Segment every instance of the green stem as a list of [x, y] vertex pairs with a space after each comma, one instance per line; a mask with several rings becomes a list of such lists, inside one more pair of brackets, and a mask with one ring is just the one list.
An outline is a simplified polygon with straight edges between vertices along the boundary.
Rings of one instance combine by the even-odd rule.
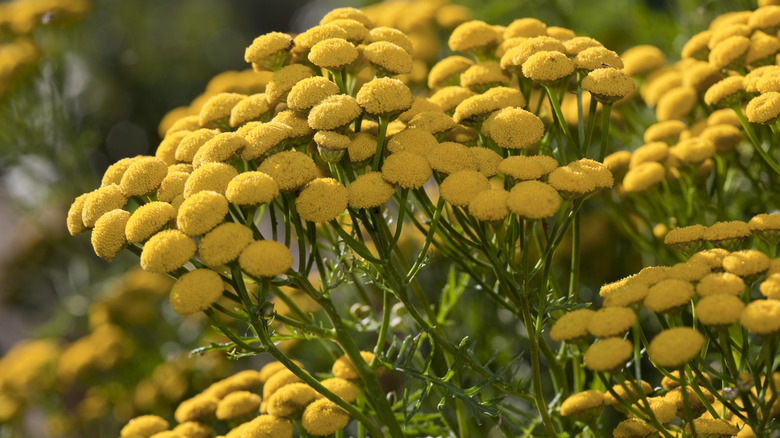
[[763, 148], [756, 135], [752, 127], [744, 115], [738, 103], [731, 107], [737, 115], [748, 137], [753, 145], [755, 150], [769, 167], [773, 170], [775, 174], [780, 175], [780, 167]]
[[611, 109], [613, 104], [606, 103], [602, 103], [602, 114], [601, 137], [601, 142], [599, 154], [598, 159], [599, 162], [603, 162], [606, 155], [609, 143], [610, 117]]
[[558, 98], [553, 88], [549, 86], [545, 86], [550, 102], [562, 132], [568, 140], [574, 147], [577, 158], [583, 158], [578, 143], [574, 141], [573, 137], [563, 116]]
[[378, 171], [381, 163], [384, 150], [384, 143], [387, 130], [387, 127], [389, 123], [389, 116], [378, 116], [378, 122], [379, 126], [378, 128], [377, 145], [374, 158], [372, 164], [372, 171]]

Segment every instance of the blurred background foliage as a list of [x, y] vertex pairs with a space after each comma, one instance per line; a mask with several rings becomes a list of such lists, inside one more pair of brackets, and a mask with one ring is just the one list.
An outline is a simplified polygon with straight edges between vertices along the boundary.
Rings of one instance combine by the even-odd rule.
[[[186, 0], [59, 0], [64, 4], [84, 6], [73, 14], [52, 0], [0, 1], [0, 154], [0, 314], [0, 357], [22, 338], [50, 337], [69, 343], [88, 335], [91, 303], [137, 261], [125, 252], [110, 265], [94, 255], [86, 233], [73, 238], [67, 234], [64, 217], [74, 197], [97, 186], [106, 166], [124, 157], [153, 153], [159, 143], [158, 123], [170, 109], [187, 105], [204, 91], [209, 80], [222, 71], [248, 69], [242, 55], [255, 36], [272, 31], [300, 32], [316, 24], [327, 11], [340, 6], [368, 6], [372, 1], [318, 0]], [[756, 8], [752, 1], [636, 0], [603, 0], [586, 2], [574, 0], [452, 0], [472, 11], [474, 18], [503, 26], [520, 17], [535, 17], [551, 25], [569, 27], [579, 35], [591, 36], [619, 53], [637, 44], [654, 44], [675, 61], [683, 44], [716, 16], [728, 11]], [[586, 217], [583, 250], [583, 283], [593, 287], [639, 269], [643, 265], [636, 252], [609, 227], [604, 216]], [[199, 345], [200, 337], [172, 336], [166, 340], [179, 346], [160, 350], [144, 365], [132, 365], [147, 371], [169, 354]], [[7, 68], [11, 56], [5, 46], [21, 42], [33, 48], [18, 66]], [[441, 33], [438, 59], [448, 54], [445, 35]], [[472, 324], [494, 318], [474, 311]], [[508, 341], [495, 332], [495, 351]], [[128, 385], [138, 384], [139, 373], [125, 376]], [[166, 330], [174, 330], [176, 320], [170, 320]], [[26, 13], [25, 23], [18, 26], [19, 16]], [[24, 7], [42, 9], [37, 15]], [[429, 275], [438, 282], [435, 268]]]

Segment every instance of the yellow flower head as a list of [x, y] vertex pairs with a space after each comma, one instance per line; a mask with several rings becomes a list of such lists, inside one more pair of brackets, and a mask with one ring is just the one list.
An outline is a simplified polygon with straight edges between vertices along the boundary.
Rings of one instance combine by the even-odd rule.
[[[199, 116], [196, 114], [190, 115], [179, 118], [165, 131], [165, 138], [167, 138], [173, 134], [183, 131], [192, 131], [196, 130], [200, 128], [199, 121]], [[188, 114], [190, 110], [186, 107], [185, 108]], [[179, 141], [181, 138], [179, 136]]]
[[[271, 121], [282, 125], [286, 125], [289, 138], [293, 139], [301, 137], [309, 137], [313, 132], [308, 123], [306, 115], [300, 112], [291, 110], [286, 110], [277, 113]], [[310, 138], [303, 139], [307, 142]]]
[[740, 221], [725, 221], [721, 222], [717, 222], [708, 227], [705, 233], [704, 239], [710, 242], [714, 245], [730, 249], [735, 249], [746, 239], [752, 234], [751, 230], [747, 223]]
[[302, 424], [305, 430], [310, 434], [316, 436], [324, 436], [332, 434], [337, 431], [344, 428], [349, 422], [349, 416], [344, 410], [334, 403], [329, 400], [323, 398], [312, 403], [306, 407], [302, 416]]
[[751, 40], [744, 36], [734, 35], [719, 42], [710, 52], [708, 56], [709, 63], [719, 69], [732, 67], [744, 60], [744, 56], [748, 51], [751, 44]]
[[596, 189], [596, 180], [590, 176], [590, 174], [570, 166], [563, 166], [557, 168], [549, 174], [548, 179], [550, 185], [557, 190], [566, 196], [572, 198], [581, 196]]
[[479, 193], [490, 189], [491, 187], [487, 177], [475, 170], [462, 170], [453, 173], [446, 177], [439, 187], [441, 197], [452, 205], [464, 207], [468, 205]]
[[690, 226], [675, 228], [668, 231], [664, 238], [664, 243], [668, 245], [681, 246], [699, 242], [703, 240], [706, 229], [703, 225], [696, 224]]
[[753, 250], [744, 250], [730, 253], [723, 260], [723, 266], [724, 270], [741, 277], [747, 277], [762, 273], [769, 268], [770, 260], [768, 256], [761, 251]]
[[587, 325], [587, 330], [592, 336], [600, 338], [618, 337], [622, 336], [633, 326], [636, 321], [636, 315], [633, 310], [623, 307], [605, 307], [595, 312]]
[[314, 222], [327, 222], [336, 218], [345, 211], [348, 205], [348, 189], [335, 179], [331, 178], [316, 178], [307, 184], [301, 191], [296, 199], [296, 208], [298, 213], [303, 220]]
[[683, 307], [689, 303], [694, 294], [694, 287], [690, 282], [677, 279], [666, 279], [652, 286], [644, 300], [643, 304], [650, 310], [657, 313], [663, 313], [672, 312]]
[[602, 392], [595, 390], [585, 390], [569, 396], [561, 405], [560, 412], [562, 416], [569, 416], [578, 421], [584, 421], [595, 420], [600, 414], [604, 405], [604, 396]]
[[223, 221], [228, 212], [228, 201], [222, 194], [208, 190], [203, 190], [185, 199], [178, 211], [176, 221], [178, 229], [182, 232], [188, 235], [193, 236], [205, 234]]
[[412, 56], [400, 46], [390, 42], [384, 41], [372, 42], [364, 48], [363, 55], [370, 63], [388, 75], [409, 74], [412, 70]]
[[704, 297], [699, 300], [696, 306], [696, 315], [701, 323], [713, 326], [728, 326], [738, 321], [742, 311], [745, 306], [741, 299], [734, 295], [719, 293], [721, 294], [709, 295]]
[[500, 62], [501, 67], [507, 70], [519, 73], [522, 66], [531, 56], [539, 52], [545, 51], [566, 53], [566, 46], [560, 41], [554, 38], [546, 36], [539, 36], [537, 37], [529, 38], [521, 42], [517, 45], [507, 50], [502, 56]]
[[373, 23], [366, 13], [358, 9], [350, 7], [343, 7], [334, 9], [327, 13], [320, 21], [320, 25], [323, 25], [339, 19], [348, 19], [357, 21], [364, 25], [367, 28], [373, 28]]
[[649, 292], [649, 286], [641, 283], [634, 283], [619, 288], [606, 295], [603, 305], [605, 307], [627, 307], [643, 301]]
[[261, 415], [246, 423], [245, 428], [240, 436], [242, 437], [273, 438], [293, 438], [293, 426], [290, 420], [270, 415]]
[[567, 41], [572, 39], [576, 37], [576, 35], [574, 31], [568, 28], [561, 27], [557, 26], [548, 26], [546, 32], [547, 36], [555, 38], [561, 41]]
[[[621, 384], [617, 384], [612, 387], [611, 391], [604, 393], [605, 401], [605, 405], [610, 406], [614, 406], [620, 403], [620, 401], [626, 401], [630, 403], [634, 403], [641, 399], [639, 391], [647, 395], [653, 392], [653, 389], [651, 385], [643, 380], [639, 382], [625, 380], [623, 384], [628, 388], [628, 392]], [[613, 391], [615, 395], [612, 394]]]
[[630, 166], [630, 162], [632, 157], [632, 153], [628, 151], [618, 151], [608, 155], [604, 159], [604, 163], [607, 168], [614, 174], [619, 174], [624, 173]]
[[497, 86], [507, 86], [511, 80], [511, 75], [502, 69], [499, 63], [491, 61], [485, 61], [471, 66], [460, 75], [460, 85], [476, 92], [483, 92], [490, 88]]
[[206, 309], [221, 297], [224, 287], [222, 280], [218, 273], [210, 269], [196, 269], [185, 274], [178, 279], [171, 290], [170, 299], [171, 305], [174, 311], [181, 315], [187, 316], [202, 311]]
[[275, 70], [286, 63], [290, 57], [289, 53], [293, 44], [293, 38], [288, 34], [277, 32], [272, 32], [255, 38], [250, 46], [246, 48], [244, 58], [246, 62], [251, 63], [264, 70]]
[[126, 225], [126, 235], [128, 243], [135, 243], [144, 241], [157, 232], [176, 217], [176, 209], [168, 203], [159, 201], [146, 204], [136, 209], [130, 217]]
[[780, 114], [780, 92], [767, 92], [756, 97], [750, 100], [745, 110], [745, 114], [751, 123], [772, 123]]
[[499, 146], [510, 149], [520, 149], [529, 148], [535, 145], [542, 137], [545, 129], [542, 120], [534, 114], [521, 108], [507, 107], [494, 112], [486, 119], [482, 126], [482, 132], [496, 142]]
[[[331, 370], [334, 376], [348, 380], [356, 380], [361, 378], [355, 366], [346, 354], [337, 359], [334, 363]], [[366, 364], [370, 363], [374, 357], [373, 353], [366, 351], [361, 351], [360, 353], [363, 360]]]
[[216, 411], [219, 399], [212, 396], [199, 394], [191, 398], [181, 402], [176, 409], [174, 416], [178, 423], [203, 421], [214, 415]]
[[509, 210], [507, 204], [509, 193], [502, 189], [491, 189], [480, 192], [472, 198], [468, 206], [470, 214], [479, 220], [486, 221], [498, 221], [502, 220], [509, 215]]
[[295, 84], [304, 79], [315, 76], [315, 72], [310, 68], [301, 64], [293, 64], [284, 67], [274, 73], [266, 87], [265, 93], [267, 97], [268, 102], [272, 104], [280, 100], [285, 97]]
[[259, 372], [250, 369], [236, 373], [226, 378], [216, 382], [211, 385], [202, 392], [205, 395], [213, 396], [220, 400], [232, 392], [245, 390], [255, 392], [259, 389], [262, 383], [259, 377]]
[[762, 336], [768, 336], [776, 334], [780, 329], [780, 301], [771, 299], [759, 299], [751, 302], [744, 308], [740, 316], [740, 322], [743, 327], [756, 334]]
[[583, 50], [576, 54], [574, 58], [575, 69], [590, 71], [605, 68], [610, 68], [620, 70], [623, 68], [623, 62], [616, 52], [607, 49], [602, 46], [595, 46]]
[[[660, 423], [665, 424], [671, 422], [677, 415], [677, 409], [675, 404], [663, 397], [647, 397], [646, 399], [653, 414], [657, 418]], [[632, 406], [636, 409], [640, 411], [646, 407], [643, 402], [638, 401]], [[633, 414], [629, 413], [630, 418], [634, 418]]]
[[289, 249], [282, 244], [274, 241], [263, 240], [253, 242], [242, 251], [239, 257], [239, 264], [244, 271], [252, 275], [260, 277], [273, 277], [279, 275], [283, 275], [292, 265], [293, 259]]
[[334, 130], [350, 123], [361, 114], [362, 110], [356, 99], [349, 95], [337, 94], [325, 98], [311, 109], [308, 116], [308, 125], [315, 130]]
[[308, 58], [313, 64], [319, 67], [332, 70], [338, 70], [345, 67], [355, 61], [358, 57], [358, 51], [353, 44], [345, 39], [339, 38], [329, 38], [321, 41], [315, 44], [309, 51]]
[[260, 396], [248, 391], [237, 391], [229, 394], [219, 402], [216, 412], [216, 416], [219, 420], [228, 421], [242, 418], [248, 416], [254, 416], [259, 408], [261, 400]]
[[193, 239], [185, 234], [178, 230], [165, 230], [156, 234], [149, 239], [144, 246], [140, 259], [140, 263], [143, 269], [150, 272], [163, 273], [170, 272], [179, 268], [192, 258], [195, 253], [197, 248]]
[[714, 49], [719, 43], [732, 36], [737, 36], [750, 37], [751, 31], [750, 27], [746, 24], [742, 23], [735, 23], [733, 24], [727, 25], [713, 29], [713, 31], [707, 45], [709, 49]]
[[648, 353], [651, 360], [662, 367], [669, 368], [680, 368], [698, 355], [705, 341], [704, 336], [695, 329], [687, 327], [678, 327], [665, 330], [656, 335], [651, 341], [648, 347]]
[[85, 193], [77, 197], [72, 204], [69, 209], [66, 222], [69, 233], [74, 236], [86, 230], [86, 227], [82, 218], [83, 209], [87, 199], [91, 193]]
[[348, 203], [351, 208], [360, 209], [379, 207], [390, 199], [395, 192], [395, 188], [385, 180], [380, 172], [370, 172], [359, 176], [348, 186]]
[[346, 40], [355, 45], [363, 43], [365, 39], [367, 39], [369, 35], [369, 31], [366, 25], [361, 22], [361, 21], [349, 18], [337, 18], [322, 24], [334, 25], [343, 28], [347, 33]]
[[233, 132], [227, 132], [216, 135], [201, 146], [193, 157], [192, 163], [195, 170], [208, 163], [222, 162], [227, 161], [236, 154], [248, 146], [246, 139], [242, 136]]
[[453, 118], [456, 123], [467, 122], [471, 122], [486, 117], [491, 113], [498, 110], [509, 107], [520, 108], [526, 104], [525, 99], [520, 91], [514, 88], [502, 87], [494, 87], [481, 94], [472, 96], [464, 99], [456, 106]]
[[722, 107], [729, 106], [733, 103], [738, 102], [741, 97], [742, 91], [745, 90], [745, 80], [743, 76], [730, 76], [712, 85], [706, 92], [704, 96], [704, 100], [707, 105], [714, 107]]
[[[613, 103], [633, 94], [636, 89], [636, 84], [633, 79], [622, 70], [611, 68], [600, 68], [589, 72], [582, 82], [583, 89], [591, 93], [594, 98], [603, 103]], [[595, 48], [587, 50], [595, 50]]]
[[663, 94], [657, 103], [656, 112], [656, 118], [660, 121], [666, 121], [676, 119], [683, 119], [688, 116], [695, 106], [698, 101], [698, 94], [695, 88], [683, 85], [672, 89]]
[[[575, 170], [575, 171], [584, 173], [587, 175], [594, 181], [596, 189], [612, 188], [614, 181], [611, 171], [603, 164], [597, 161], [585, 158], [583, 158], [570, 163], [566, 166]], [[546, 156], [535, 156], [534, 158], [540, 159]], [[549, 159], [553, 157], [546, 157], [546, 160], [552, 164]], [[554, 165], [557, 165], [557, 161], [553, 159]]]
[[686, 165], [698, 164], [713, 156], [716, 152], [715, 145], [710, 141], [701, 137], [693, 137], [681, 141], [677, 144], [669, 149], [669, 155]]
[[180, 424], [170, 431], [170, 438], [176, 438], [181, 436], [185, 436], [191, 438], [210, 438], [213, 434], [213, 430], [211, 426], [201, 423], [193, 421], [188, 421]]
[[226, 189], [225, 196], [229, 202], [238, 205], [256, 205], [270, 203], [279, 193], [279, 189], [277, 184], [272, 177], [262, 172], [251, 171], [239, 174], [230, 181]]
[[707, 89], [715, 83], [723, 79], [724, 76], [720, 70], [705, 62], [697, 62], [686, 69], [683, 73], [682, 85], [693, 87], [700, 94], [705, 93]]
[[[664, 122], [659, 122], [651, 125], [645, 130], [644, 139], [646, 144], [651, 144], [655, 142], [663, 142], [666, 144], [675, 144], [680, 137], [680, 134], [688, 128], [684, 123], [678, 120], [668, 120]], [[664, 152], [663, 156], [660, 160], [654, 159], [651, 161], [663, 161], [663, 158], [666, 158], [666, 152]], [[640, 150], [638, 149], [633, 153], [635, 154]], [[668, 149], [663, 150], [668, 151]]]
[[281, 149], [283, 142], [289, 138], [291, 133], [291, 126], [279, 122], [275, 122], [271, 122], [261, 124], [255, 127], [246, 134], [247, 145], [240, 153], [241, 160], [248, 161], [257, 159], [270, 154], [274, 151]]
[[657, 429], [644, 421], [636, 418], [632, 418], [621, 421], [613, 431], [613, 438], [648, 438], [657, 434], [658, 433]]
[[714, 144], [717, 152], [722, 154], [726, 154], [734, 150], [739, 143], [743, 140], [743, 135], [739, 128], [736, 127], [729, 124], [719, 124], [709, 126], [702, 131], [699, 135], [700, 138], [708, 140]]
[[593, 47], [603, 47], [603, 44], [596, 40], [590, 37], [582, 36], [576, 36], [563, 42], [564, 48], [564, 53], [570, 56], [575, 56], [580, 52], [586, 49]]
[[718, 294], [725, 294], [739, 296], [745, 290], [746, 286], [743, 280], [739, 277], [731, 273], [724, 272], [722, 273], [712, 273], [702, 277], [696, 287], [697, 294], [701, 297], [705, 297]]
[[512, 21], [506, 28], [503, 35], [504, 39], [516, 37], [523, 37], [530, 38], [545, 35], [547, 34], [547, 27], [545, 23], [535, 18], [520, 18]]
[[[696, 262], [702, 262], [708, 265], [712, 269], [720, 269], [722, 266], [722, 261], [725, 256], [729, 254], [729, 251], [721, 248], [714, 248], [700, 251], [690, 257], [689, 261]], [[706, 235], [706, 228], [705, 233]]]
[[313, 388], [304, 383], [290, 383], [276, 390], [265, 402], [265, 408], [269, 414], [279, 417], [289, 417], [302, 410], [312, 401], [321, 397]]
[[122, 249], [127, 242], [124, 231], [127, 223], [130, 217], [130, 213], [121, 209], [115, 209], [101, 216], [96, 222], [91, 237], [91, 242], [96, 255], [110, 262], [116, 254]]
[[639, 45], [629, 49], [622, 54], [624, 66], [624, 71], [631, 76], [643, 76], [665, 65], [666, 63], [666, 57], [660, 49], [650, 45]]
[[117, 209], [122, 209], [127, 202], [127, 198], [123, 193], [119, 185], [111, 184], [100, 188], [88, 194], [81, 209], [83, 225], [88, 228], [93, 227], [98, 219], [107, 212]]
[[665, 168], [660, 164], [656, 162], [645, 162], [634, 168], [629, 170], [624, 177], [623, 182], [623, 187], [626, 192], [642, 192], [654, 187], [662, 181], [665, 177]]
[[101, 187], [113, 184], [120, 184], [122, 177], [129, 167], [132, 164], [143, 156], [137, 156], [135, 157], [130, 157], [121, 159], [117, 162], [109, 166], [102, 177]]
[[496, 175], [499, 171], [499, 166], [503, 159], [500, 155], [491, 149], [486, 147], [471, 147], [470, 150], [477, 164], [478, 171], [489, 178]]
[[443, 142], [431, 150], [426, 156], [428, 163], [432, 169], [445, 174], [451, 174], [461, 170], [477, 170], [477, 163], [469, 148], [459, 143], [453, 142]]
[[228, 222], [218, 226], [208, 233], [201, 239], [199, 247], [199, 254], [200, 258], [204, 264], [211, 267], [215, 267], [223, 265], [237, 259], [241, 253], [253, 240], [253, 232], [247, 227], [238, 223]]
[[168, 173], [168, 163], [155, 157], [139, 157], [131, 164], [123, 175], [119, 186], [125, 196], [143, 195], [151, 192], [157, 189], [162, 181]]
[[289, 107], [295, 110], [305, 111], [310, 109], [326, 98], [339, 93], [338, 85], [324, 77], [317, 76], [304, 79], [294, 85], [288, 94], [287, 101]]
[[540, 179], [545, 173], [541, 164], [532, 156], [510, 156], [502, 160], [498, 167], [498, 171], [511, 178], [518, 181]]
[[587, 368], [593, 371], [602, 372], [611, 372], [616, 371], [622, 368], [633, 353], [633, 347], [630, 341], [619, 338], [611, 338], [603, 339], [592, 345], [588, 349], [585, 353], [583, 360]]
[[780, 300], [780, 273], [774, 273], [769, 275], [760, 285], [760, 292], [766, 297], [770, 299], [776, 300]]
[[457, 125], [452, 118], [452, 117], [441, 111], [424, 111], [417, 114], [408, 122], [407, 127], [419, 129], [436, 135], [445, 133]]
[[683, 59], [706, 59], [709, 49], [709, 42], [714, 32], [711, 30], [705, 30], [694, 35], [686, 42], [681, 51], [681, 55]]
[[556, 341], [574, 343], [584, 341], [589, 337], [588, 326], [596, 312], [590, 309], [583, 308], [572, 311], [565, 314], [554, 323], [550, 331], [550, 337]]
[[213, 129], [202, 128], [191, 132], [187, 132], [186, 134], [178, 143], [175, 150], [175, 158], [177, 161], [191, 163], [199, 149], [207, 142], [219, 134], [219, 130]]
[[438, 90], [432, 95], [430, 99], [441, 107], [444, 112], [451, 113], [462, 101], [477, 94], [466, 88], [458, 86], [447, 86], [449, 87], [444, 87]]
[[138, 436], [147, 437], [169, 429], [169, 423], [164, 419], [155, 415], [143, 415], [132, 419], [121, 429], [120, 437], [134, 438]]
[[231, 113], [232, 108], [247, 96], [237, 93], [218, 93], [207, 100], [200, 110], [199, 117], [199, 123], [201, 127], [208, 128], [218, 128], [227, 124]]
[[530, 56], [522, 65], [522, 74], [533, 81], [546, 85], [552, 84], [570, 75], [574, 72], [574, 64], [565, 54], [555, 51], [541, 51]]
[[545, 183], [538, 181], [524, 181], [515, 185], [511, 190], [507, 201], [507, 205], [510, 210], [519, 216], [530, 220], [543, 219], [554, 215], [560, 206], [561, 202], [561, 198], [558, 192], [551, 186]]
[[218, 162], [204, 164], [194, 171], [185, 182], [183, 194], [187, 199], [203, 191], [212, 191], [220, 194], [224, 194], [230, 181], [238, 175], [238, 171], [229, 164]]
[[352, 403], [360, 394], [360, 388], [351, 381], [338, 377], [334, 377], [321, 381], [321, 384], [347, 402]]
[[448, 44], [449, 48], [454, 51], [467, 52], [477, 52], [487, 50], [498, 45], [503, 35], [498, 33], [494, 27], [482, 21], [477, 20], [473, 20], [464, 23], [455, 28], [449, 37]]
[[435, 64], [429, 71], [427, 80], [428, 86], [432, 89], [460, 84], [460, 75], [470, 67], [474, 65], [473, 61], [467, 58], [460, 56], [454, 55], [442, 59]]
[[710, 437], [723, 438], [733, 437], [739, 433], [739, 428], [733, 424], [723, 419], [697, 418], [692, 421], [692, 426], [690, 423], [686, 424], [685, 429], [686, 433], [690, 433], [692, 431], [692, 427], [695, 428], [697, 434]]
[[780, 40], [775, 36], [771, 36], [761, 31], [755, 31], [750, 37], [750, 46], [745, 56], [745, 64], [759, 64], [770, 59], [774, 61], [774, 56], [780, 49]]
[[157, 199], [162, 202], [172, 203], [173, 199], [180, 195], [183, 197], [184, 190], [186, 183], [190, 176], [190, 173], [176, 171], [170, 172], [170, 170], [167, 176], [163, 179], [157, 192]]
[[326, 23], [321, 25], [315, 26], [300, 34], [294, 38], [294, 42], [293, 51], [297, 53], [305, 53], [309, 51], [319, 42], [324, 40], [337, 38], [346, 40], [349, 36], [349, 32], [341, 26]]
[[259, 120], [267, 114], [271, 108], [265, 93], [258, 93], [246, 97], [236, 104], [231, 110], [229, 121], [229, 125], [233, 128], [251, 121]]
[[366, 161], [375, 155], [377, 144], [377, 138], [372, 134], [364, 132], [357, 132], [359, 133], [350, 134], [351, 141], [348, 147], [347, 152], [352, 163], [358, 163]]
[[369, 35], [366, 41], [369, 44], [382, 41], [393, 43], [404, 49], [409, 55], [414, 55], [414, 48], [411, 39], [403, 32], [397, 29], [389, 27], [375, 27], [369, 31]]
[[274, 154], [262, 162], [257, 170], [268, 175], [275, 180], [280, 190], [285, 191], [298, 189], [313, 179], [319, 174], [315, 163], [307, 154], [292, 150]]
[[407, 110], [412, 106], [413, 100], [413, 96], [411, 91], [404, 83], [397, 79], [387, 78], [376, 78], [365, 84], [361, 87], [357, 94], [357, 101], [366, 112], [372, 115], [389, 115]]
[[701, 262], [695, 262], [689, 261], [678, 263], [666, 270], [667, 278], [672, 279], [678, 279], [691, 282], [696, 282], [710, 273], [710, 267], [708, 264]]

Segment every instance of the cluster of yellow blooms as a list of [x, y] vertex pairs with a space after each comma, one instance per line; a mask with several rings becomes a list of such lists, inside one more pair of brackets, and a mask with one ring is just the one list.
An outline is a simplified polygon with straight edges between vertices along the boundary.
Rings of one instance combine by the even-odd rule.
[[[738, 325], [769, 343], [780, 334], [780, 258], [771, 258], [762, 252], [750, 249], [731, 252], [721, 247], [698, 251], [686, 261], [672, 266], [646, 267], [636, 274], [613, 283], [605, 284], [599, 293], [603, 299], [603, 306], [600, 310], [580, 309], [564, 314], [551, 328], [550, 337], [554, 340], [585, 346], [591, 336], [600, 339], [585, 350], [584, 360], [586, 367], [597, 372], [619, 372], [635, 354], [635, 345], [624, 336], [631, 330], [641, 330], [638, 321], [644, 309], [657, 315], [668, 327], [655, 335], [646, 346], [649, 358], [656, 367], [674, 375], [677, 381], [665, 377], [661, 396], [647, 398], [650, 407], [660, 423], [665, 424], [689, 410], [703, 415], [693, 422], [699, 433], [706, 433], [707, 427], [729, 431], [732, 436], [741, 429], [740, 437], [753, 436], [750, 426], [745, 426], [744, 415], [738, 416], [729, 411], [713, 418], [713, 413], [723, 411], [723, 406], [717, 406], [709, 387], [696, 388], [684, 402], [679, 393], [679, 370], [693, 360], [710, 358], [717, 353], [703, 349], [708, 328], [726, 333], [733, 326]], [[613, 395], [594, 391], [589, 391], [574, 396], [560, 408], [563, 415], [574, 415], [582, 409], [598, 416], [601, 405], [613, 405], [619, 402]], [[681, 228], [679, 233], [666, 235], [678, 242], [691, 243], [702, 238], [716, 245], [734, 239], [742, 243], [746, 235], [719, 234], [723, 239], [701, 237], [703, 233], [717, 233], [717, 225], [710, 229], [700, 226]], [[777, 244], [777, 233], [780, 214], [759, 215], [763, 224], [771, 223], [761, 231], [775, 232], [773, 244]], [[766, 391], [765, 400], [771, 403], [764, 415], [772, 417], [780, 415], [780, 402], [773, 391]], [[633, 417], [627, 424], [649, 430], [655, 429]], [[682, 314], [685, 320], [694, 320], [693, 327], [671, 323]], [[750, 294], [755, 284], [763, 296], [757, 299]], [[626, 404], [639, 404], [639, 394], [634, 394]], [[728, 223], [720, 229], [724, 234], [737, 225]], [[724, 379], [721, 388], [728, 388], [732, 382]], [[654, 392], [648, 384], [644, 394], [649, 396]], [[774, 372], [773, 379], [780, 382], [780, 373]], [[716, 408], [704, 412], [709, 403]], [[720, 395], [725, 395], [731, 389], [723, 389]], [[749, 232], [748, 224], [740, 223]]]
[[[294, 430], [293, 424], [313, 436], [327, 436], [343, 429], [351, 419], [345, 411], [313, 389], [279, 362], [271, 362], [259, 370], [245, 370], [212, 384], [200, 393], [181, 402], [175, 410], [175, 419], [179, 424], [171, 429], [168, 421], [156, 415], [144, 415], [130, 420], [119, 435], [124, 438], [206, 438], [216, 434], [225, 438], [253, 437], [258, 438], [292, 438]], [[360, 396], [359, 377], [354, 366], [345, 356], [334, 362], [331, 371], [333, 376], [319, 382], [326, 388], [347, 403], [352, 403]], [[367, 363], [373, 359], [373, 353], [361, 352], [363, 358]]]
[[71, 342], [54, 339], [27, 340], [15, 345], [0, 361], [0, 425], [18, 422], [27, 407], [44, 404], [63, 404], [62, 411], [48, 419], [48, 426], [54, 434], [72, 433], [94, 427], [93, 423], [111, 415], [124, 421], [139, 413], [180, 401], [190, 388], [185, 376], [196, 377], [195, 368], [209, 374], [224, 367], [219, 360], [200, 360], [196, 365], [193, 359], [182, 357], [158, 364], [148, 379], [139, 382], [133, 387], [124, 387], [118, 383], [100, 383], [100, 376], [116, 376], [131, 368], [134, 373], [141, 362], [145, 367], [152, 357], [135, 357], [142, 348], [131, 327], [146, 326], [158, 317], [157, 305], [169, 292], [173, 283], [171, 279], [161, 275], [135, 270], [126, 274], [107, 288], [105, 297], [92, 303], [89, 309], [89, 323], [90, 333]]
[[52, 20], [66, 20], [82, 16], [88, 11], [91, 3], [87, 0], [14, 0], [9, 2], [0, 3], [0, 35], [10, 35], [10, 38], [0, 38], [0, 96], [5, 92], [14, 77], [25, 68], [36, 63], [40, 55], [39, 49], [29, 35], [35, 28]]
[[639, 94], [647, 105], [655, 108], [657, 123], [648, 127], [644, 134], [645, 144], [633, 151], [618, 151], [606, 158], [605, 163], [621, 180], [624, 192], [643, 192], [657, 185], [665, 178], [675, 182], [683, 170], [692, 169], [692, 174], [702, 180], [714, 169], [713, 155], [728, 154], [744, 139], [752, 136], [743, 132], [745, 123], [773, 125], [780, 114], [780, 86], [778, 61], [780, 42], [777, 33], [780, 28], [780, 5], [766, 5], [754, 11], [743, 11], [723, 14], [711, 23], [708, 29], [693, 36], [681, 50], [682, 60], [668, 66], [663, 52], [651, 46], [634, 47], [622, 55], [625, 62], [630, 57], [642, 58], [644, 67], [639, 73], [645, 78]]

